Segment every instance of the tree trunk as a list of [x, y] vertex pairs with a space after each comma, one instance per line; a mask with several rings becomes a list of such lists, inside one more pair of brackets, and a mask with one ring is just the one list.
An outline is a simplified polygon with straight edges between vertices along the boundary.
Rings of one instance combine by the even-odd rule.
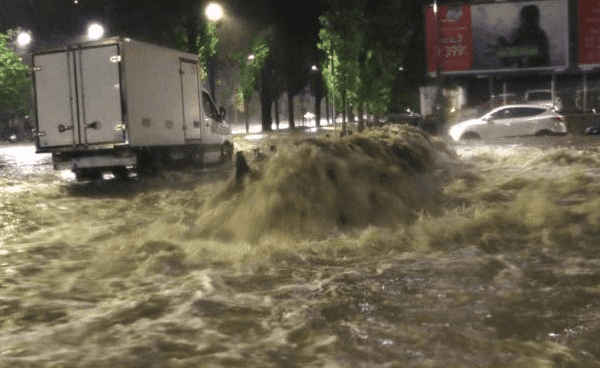
[[274, 111], [275, 117], [276, 129], [279, 130], [280, 123], [279, 108], [279, 98], [276, 98], [274, 102]]
[[325, 97], [326, 109], [326, 118], [327, 124], [330, 124], [330, 115], [329, 98], [327, 93]]
[[321, 118], [321, 101], [322, 97], [320, 93], [315, 95], [315, 124], [317, 128], [321, 126], [320, 122]]
[[261, 105], [261, 111], [262, 131], [272, 131], [272, 113], [271, 115], [272, 102], [271, 98], [265, 89], [261, 89], [260, 99]]
[[343, 137], [345, 135], [347, 130], [346, 121], [346, 91], [344, 90], [342, 94], [342, 131], [341, 133]]
[[244, 100], [243, 106], [244, 110], [245, 123], [246, 133], [247, 135], [249, 132], [249, 107], [250, 101], [248, 100]]
[[288, 89], [288, 97], [287, 95], [288, 101], [288, 116], [289, 128], [291, 129], [295, 129], [294, 114], [294, 106], [293, 97], [294, 97]]
[[364, 119], [364, 102], [361, 101], [359, 104], [357, 113], [358, 115], [358, 131], [363, 131], [364, 129], [365, 124]]

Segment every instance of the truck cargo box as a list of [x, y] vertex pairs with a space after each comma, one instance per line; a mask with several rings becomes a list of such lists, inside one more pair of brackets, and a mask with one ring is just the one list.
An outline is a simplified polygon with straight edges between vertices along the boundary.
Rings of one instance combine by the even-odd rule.
[[95, 176], [103, 170], [123, 172], [123, 168], [134, 167], [156, 160], [192, 160], [200, 164], [230, 158], [233, 149], [229, 140], [230, 130], [225, 121], [224, 110], [219, 111], [208, 93], [201, 87], [198, 59], [195, 55], [125, 38], [114, 38], [101, 41], [81, 43], [37, 52], [33, 55], [36, 118], [38, 136], [37, 152], [52, 153], [55, 169], [69, 168], [81, 176]]

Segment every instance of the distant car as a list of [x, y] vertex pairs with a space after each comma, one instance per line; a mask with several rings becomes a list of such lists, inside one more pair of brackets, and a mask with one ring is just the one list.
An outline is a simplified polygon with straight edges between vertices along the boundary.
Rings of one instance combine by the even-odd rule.
[[534, 135], [550, 135], [554, 134], [558, 135], [567, 133], [566, 121], [565, 117], [549, 108], [540, 107], [523, 104], [516, 104], [504, 106], [494, 109], [481, 117], [469, 120], [456, 124], [450, 128], [449, 133], [450, 137], [456, 141], [464, 139], [489, 138]]
[[17, 134], [13, 134], [9, 136], [7, 140], [10, 143], [15, 143], [19, 141], [19, 138]]
[[563, 105], [562, 100], [556, 95], [553, 103], [552, 96], [552, 91], [548, 89], [540, 89], [538, 90], [530, 90], [526, 91], [524, 98], [524, 103], [532, 104], [538, 106], [553, 108], [557, 111], [562, 111]]
[[406, 109], [406, 111], [401, 113], [389, 113], [385, 115], [384, 122], [387, 123], [391, 123], [408, 124], [414, 126], [419, 126], [423, 121], [423, 116], [410, 110], [411, 109]]
[[596, 124], [586, 128], [584, 132], [587, 135], [600, 135], [600, 124]]
[[507, 94], [492, 95], [489, 100], [482, 103], [478, 106], [480, 111], [488, 111], [495, 108], [506, 105], [520, 103], [521, 99], [514, 93], [505, 93]]

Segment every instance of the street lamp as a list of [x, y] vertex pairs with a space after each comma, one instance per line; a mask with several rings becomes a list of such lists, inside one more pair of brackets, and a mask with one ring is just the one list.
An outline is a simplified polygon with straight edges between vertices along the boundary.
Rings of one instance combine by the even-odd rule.
[[221, 5], [220, 5], [216, 3], [210, 3], [206, 6], [205, 10], [205, 14], [208, 20], [213, 22], [217, 22], [221, 20], [222, 19], [224, 15], [224, 11]]
[[[205, 9], [205, 15], [209, 22], [213, 24], [216, 29], [224, 16], [224, 11], [222, 6], [216, 3], [209, 3]], [[215, 61], [216, 57], [217, 56], [213, 55], [208, 58], [207, 62], [208, 62], [209, 91], [213, 98], [215, 98], [215, 76], [216, 72]], [[206, 26], [211, 26], [210, 24]]]
[[103, 37], [104, 33], [104, 27], [101, 25], [97, 23], [91, 23], [88, 27], [87, 38], [90, 40], [98, 40]]
[[22, 31], [17, 34], [16, 41], [16, 43], [19, 48], [24, 48], [28, 46], [31, 42], [32, 40], [31, 33]]
[[19, 27], [14, 30], [8, 30], [8, 34], [10, 41], [10, 43], [20, 49], [25, 49], [31, 44], [32, 40], [31, 32], [27, 30], [23, 30], [23, 29]]

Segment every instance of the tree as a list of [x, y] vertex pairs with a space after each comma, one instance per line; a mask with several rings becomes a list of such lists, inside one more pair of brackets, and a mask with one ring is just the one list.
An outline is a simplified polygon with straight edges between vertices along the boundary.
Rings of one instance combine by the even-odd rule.
[[[11, 37], [8, 35], [12, 32], [0, 33], [0, 112], [3, 116], [11, 118], [25, 115], [30, 111], [31, 87], [31, 81], [29, 77], [29, 67], [23, 63], [17, 54], [9, 47]], [[2, 126], [2, 131], [7, 127]], [[7, 122], [2, 121], [3, 125]]]
[[215, 22], [209, 21], [201, 28], [198, 37], [197, 35], [196, 47], [193, 52], [198, 54], [198, 57], [201, 68], [201, 78], [203, 79], [207, 74], [209, 77], [209, 89], [211, 94], [215, 97], [215, 57], [217, 53], [219, 45], [219, 41], [217, 29], [217, 25]]
[[[332, 9], [320, 18], [321, 26], [318, 46], [327, 56], [322, 68], [325, 82], [330, 93], [333, 93], [335, 106], [345, 115], [346, 109], [358, 113], [360, 119], [365, 108], [369, 113], [377, 115], [390, 109], [402, 64], [407, 53], [407, 45], [412, 36], [415, 23], [412, 19], [415, 5], [407, 1], [386, 0], [374, 1], [355, 0], [351, 1], [340, 1], [332, 0]], [[345, 131], [345, 123], [341, 130]]]
[[[245, 117], [246, 132], [249, 133], [249, 104], [253, 94], [258, 89], [260, 90], [258, 83], [261, 72], [269, 54], [270, 50], [267, 39], [270, 32], [266, 32], [255, 37], [245, 50], [235, 53], [232, 57], [238, 65], [240, 73], [240, 84], [236, 99], [243, 109]], [[263, 122], [263, 130], [270, 130], [270, 124], [267, 128]]]
[[321, 101], [323, 97], [326, 92], [324, 83], [322, 73], [320, 68], [316, 67], [316, 64], [323, 64], [322, 62], [314, 64], [311, 64], [311, 68], [309, 80], [311, 90], [313, 91], [315, 98], [315, 107], [314, 105], [315, 113], [315, 121], [316, 127], [320, 127], [321, 115]]
[[294, 96], [300, 92], [306, 84], [307, 76], [304, 59], [301, 48], [296, 46], [299, 42], [296, 38], [292, 36], [287, 32], [284, 29], [280, 34], [283, 40], [285, 48], [279, 57], [282, 61], [281, 66], [285, 82], [285, 89], [287, 93], [288, 105], [288, 122], [290, 130], [295, 128], [294, 109]]
[[336, 14], [331, 13], [320, 18], [322, 27], [319, 33], [320, 42], [318, 46], [327, 56], [321, 67], [327, 88], [333, 96], [334, 106], [341, 107], [343, 118], [342, 133], [346, 131], [345, 115], [347, 105], [357, 102], [361, 82], [360, 78], [359, 57], [364, 45], [364, 34], [358, 31], [361, 15], [361, 11], [354, 9], [344, 9]]

